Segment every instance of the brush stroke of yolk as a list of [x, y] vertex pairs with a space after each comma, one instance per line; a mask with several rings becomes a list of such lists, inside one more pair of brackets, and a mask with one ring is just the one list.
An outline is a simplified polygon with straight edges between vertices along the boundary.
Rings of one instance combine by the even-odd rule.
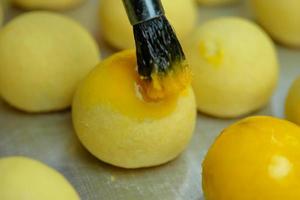
[[143, 95], [140, 91], [139, 78], [136, 68], [136, 59], [134, 51], [125, 51], [102, 62], [101, 66], [92, 71], [88, 78], [81, 87], [85, 88], [81, 90], [86, 94], [80, 95], [86, 98], [80, 100], [85, 102], [84, 105], [88, 105], [92, 107], [105, 104], [116, 111], [133, 118], [140, 119], [152, 119], [163, 118], [173, 112], [176, 107], [178, 99], [181, 96], [186, 95], [186, 90], [180, 92], [179, 94], [167, 97], [158, 101], [146, 101]]
[[224, 53], [222, 49], [220, 44], [219, 44], [215, 41], [203, 41], [199, 42], [199, 52], [202, 57], [209, 63], [216, 67], [220, 65], [222, 63], [224, 55]]

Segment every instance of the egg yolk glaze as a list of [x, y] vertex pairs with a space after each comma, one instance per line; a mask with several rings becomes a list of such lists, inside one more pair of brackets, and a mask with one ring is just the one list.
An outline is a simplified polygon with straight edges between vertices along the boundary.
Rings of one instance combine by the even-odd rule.
[[168, 70], [168, 72], [166, 73], [160, 73], [157, 71], [153, 71], [151, 74], [151, 79], [145, 79], [141, 76], [140, 85], [145, 98], [151, 101], [157, 101], [176, 95], [188, 87], [191, 83], [191, 70], [185, 60], [181, 62], [174, 63], [172, 69]]
[[[79, 89], [82, 93], [79, 100], [82, 105], [93, 107], [100, 104], [109, 106], [115, 110], [127, 116], [139, 119], [150, 118], [161, 118], [166, 116], [174, 110], [179, 96], [187, 95], [187, 90], [185, 89], [175, 94], [170, 95], [163, 99], [158, 100], [154, 100], [148, 96], [151, 86], [148, 85], [151, 84], [156, 88], [161, 88], [161, 86], [154, 77], [154, 82], [149, 82], [141, 78], [138, 73], [137, 70], [136, 58], [134, 50], [128, 50], [116, 54], [105, 60], [101, 63], [101, 67], [97, 67], [90, 73], [88, 78], [82, 83]], [[177, 86], [172, 85], [172, 81], [169, 82], [169, 76], [163, 82], [163, 88], [173, 89]]]
[[300, 127], [287, 121], [265, 116], [257, 116], [244, 119], [225, 129], [216, 140], [209, 150], [203, 163], [203, 188], [206, 200], [296, 200], [300, 199], [300, 163], [299, 159], [300, 155]]

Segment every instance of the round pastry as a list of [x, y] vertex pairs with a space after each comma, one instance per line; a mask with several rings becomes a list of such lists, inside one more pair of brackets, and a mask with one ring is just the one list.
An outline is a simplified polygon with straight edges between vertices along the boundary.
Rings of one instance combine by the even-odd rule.
[[12, 3], [22, 8], [31, 10], [34, 9], [42, 9], [57, 10], [61, 10], [76, 6], [77, 5], [81, 3], [86, 0], [12, 0]]
[[300, 199], [300, 182], [299, 178], [300, 170], [300, 164], [299, 160], [300, 154], [300, 127], [287, 121], [269, 117], [252, 117], [243, 120], [225, 129], [210, 148], [203, 163], [203, 189], [206, 200], [289, 200], [295, 200]]
[[229, 17], [216, 19], [207, 22], [198, 28], [194, 35], [190, 40], [186, 48], [186, 53], [194, 74], [193, 87], [195, 92], [198, 109], [203, 112], [218, 117], [235, 117], [247, 114], [256, 110], [267, 104], [275, 88], [278, 77], [278, 66], [276, 54], [273, 43], [269, 38], [259, 27], [252, 23], [243, 19]]
[[2, 97], [10, 104], [19, 109], [30, 112], [39, 112], [59, 110], [69, 107], [71, 103], [73, 95], [78, 83], [99, 61], [99, 51], [96, 43], [89, 33], [78, 24], [72, 20], [61, 15], [45, 12], [32, 12], [20, 16], [14, 19], [1, 30], [0, 39], [0, 92]]
[[285, 111], [287, 119], [291, 121], [300, 125], [300, 77], [296, 80], [295, 80], [290, 89], [286, 100]]
[[[102, 31], [103, 36], [105, 40], [113, 46], [119, 49], [126, 49], [134, 47], [134, 41], [132, 28], [127, 17], [122, 1], [118, 0], [100, 0], [100, 10], [99, 12]], [[194, 0], [162, 0], [163, 5], [165, 9], [166, 15], [176, 32], [178, 37], [182, 40], [190, 34], [194, 28], [197, 21], [197, 9]]]
[[238, 2], [240, 0], [197, 0], [200, 4], [208, 6], [214, 6], [225, 5]]
[[140, 78], [136, 69], [136, 59], [134, 50], [128, 50], [116, 54], [101, 62], [85, 79], [80, 85], [75, 95], [72, 108], [73, 123], [78, 136], [83, 145], [95, 156], [105, 162], [117, 166], [125, 168], [135, 168], [148, 167], [163, 164], [177, 157], [186, 147], [192, 135], [195, 126], [196, 110], [194, 95], [192, 89], [188, 86], [177, 94], [172, 95], [159, 100], [154, 100], [148, 97], [141, 89], [147, 82]]
[[28, 158], [22, 157], [7, 157], [0, 159], [0, 200], [18, 200], [22, 199], [39, 200], [78, 200], [80, 199], [78, 195], [74, 189], [70, 184], [60, 173], [49, 167], [40, 162]]
[[252, 0], [253, 9], [258, 21], [270, 34], [274, 39], [286, 45], [291, 46], [300, 47], [300, 14], [299, 10], [300, 6], [300, 1], [294, 0], [288, 0], [284, 1], [280, 0]]

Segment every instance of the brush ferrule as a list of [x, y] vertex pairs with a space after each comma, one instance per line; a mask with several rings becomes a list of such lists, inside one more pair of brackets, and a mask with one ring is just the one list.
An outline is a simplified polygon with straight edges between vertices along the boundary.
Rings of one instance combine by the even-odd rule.
[[164, 10], [162, 4], [160, 0], [123, 0], [124, 5], [129, 19], [131, 24], [134, 25], [159, 17], [163, 15], [164, 15]]

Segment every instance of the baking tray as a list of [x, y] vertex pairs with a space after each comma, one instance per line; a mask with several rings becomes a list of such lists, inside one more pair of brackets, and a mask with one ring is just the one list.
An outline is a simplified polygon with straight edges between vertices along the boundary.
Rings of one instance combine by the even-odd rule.
[[[126, 170], [110, 166], [98, 160], [88, 153], [79, 142], [72, 127], [70, 110], [56, 113], [30, 115], [16, 110], [0, 100], [0, 157], [14, 155], [24, 155], [42, 161], [60, 171], [74, 186], [83, 200], [203, 200], [201, 185], [201, 163], [207, 150], [221, 130], [238, 119], [225, 120], [212, 118], [198, 113], [196, 129], [193, 137], [186, 151], [175, 160], [162, 166], [152, 168], [136, 170]], [[254, 114], [259, 115], [270, 115], [282, 117], [284, 100], [288, 89], [292, 81], [300, 72], [300, 51], [277, 46], [281, 68], [281, 75], [278, 88], [268, 106]], [[99, 43], [102, 51], [102, 57], [106, 57], [114, 51], [101, 40], [99, 24], [97, 18], [98, 0], [91, 0], [74, 9], [62, 13], [73, 18], [81, 23], [93, 34]], [[199, 8], [199, 23], [220, 16], [240, 16], [251, 18], [251, 14], [247, 8], [247, 1], [230, 6], [215, 8]], [[10, 7], [6, 12], [7, 20], [23, 12]]]

